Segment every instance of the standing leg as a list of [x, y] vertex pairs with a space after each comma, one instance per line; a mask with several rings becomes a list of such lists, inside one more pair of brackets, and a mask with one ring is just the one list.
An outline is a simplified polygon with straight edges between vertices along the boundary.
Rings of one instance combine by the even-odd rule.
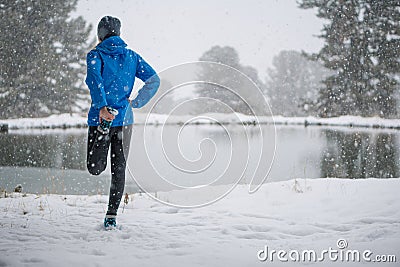
[[128, 156], [130, 142], [132, 131], [132, 125], [127, 126], [119, 127], [112, 127], [110, 132], [111, 136], [111, 171], [112, 177], [110, 189], [109, 202], [108, 208], [107, 215], [116, 215], [123, 193], [125, 185], [125, 178], [126, 160]]
[[106, 168], [107, 162], [107, 157], [111, 139], [109, 134], [105, 135], [101, 134], [97, 131], [97, 126], [89, 126], [88, 134], [87, 157], [87, 168], [89, 172], [93, 175], [98, 175], [103, 172]]

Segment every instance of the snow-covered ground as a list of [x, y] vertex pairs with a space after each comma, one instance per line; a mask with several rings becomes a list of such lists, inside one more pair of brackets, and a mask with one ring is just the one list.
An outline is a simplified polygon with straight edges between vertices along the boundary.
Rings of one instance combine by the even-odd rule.
[[59, 115], [52, 115], [48, 117], [40, 118], [22, 118], [16, 119], [0, 120], [0, 125], [3, 124], [8, 125], [8, 129], [23, 129], [36, 128], [40, 129], [55, 128], [68, 128], [85, 127], [87, 124], [87, 118], [81, 115], [77, 114], [61, 114]]
[[[280, 262], [275, 254], [272, 263], [269, 257], [264, 263], [257, 258], [266, 256], [262, 251], [268, 246], [269, 253], [273, 250], [296, 251], [301, 254], [307, 250], [314, 250], [319, 257], [324, 250], [337, 250], [338, 255], [350, 250], [362, 253], [368, 249], [367, 258], [374, 259], [378, 255], [396, 255], [397, 263], [368, 263], [364, 261], [351, 263], [339, 260], [332, 262], [326, 253], [324, 262], [312, 262], [312, 266], [398, 266], [400, 259], [400, 222], [399, 179], [374, 179], [356, 180], [334, 179], [304, 179], [264, 184], [254, 195], [248, 194], [246, 185], [239, 186], [222, 200], [209, 206], [195, 209], [183, 209], [167, 206], [153, 200], [148, 195], [131, 195], [129, 202], [122, 213], [122, 203], [118, 219], [122, 229], [105, 232], [101, 226], [107, 204], [107, 196], [22, 195], [14, 194], [6, 198], [0, 198], [1, 219], [0, 224], [0, 266], [176, 266], [308, 266], [310, 262], [293, 262], [294, 254], [283, 256], [289, 262]], [[162, 200], [190, 197], [184, 191], [157, 193]], [[347, 248], [339, 249], [336, 243], [340, 238], [340, 246], [347, 243]]]
[[[308, 125], [339, 126], [360, 127], [400, 129], [400, 119], [384, 119], [377, 117], [343, 116], [332, 118], [300, 117], [284, 117], [280, 116], [268, 117], [254, 117], [238, 113], [230, 114], [214, 113], [199, 115], [198, 119], [193, 120], [193, 116], [189, 115], [185, 116], [171, 116], [160, 114], [151, 114], [149, 115], [137, 112], [135, 114], [135, 123], [140, 124], [153, 124], [157, 125], [164, 124], [182, 124], [190, 121], [194, 124], [206, 124], [218, 122], [221, 123], [239, 123], [252, 124], [256, 123], [269, 124]], [[85, 127], [87, 119], [84, 115], [76, 114], [62, 114], [58, 115], [54, 115], [44, 118], [26, 118], [18, 119], [0, 120], [0, 125], [7, 124], [9, 129], [20, 129], [37, 128], [41, 129], [54, 128], [64, 128]], [[211, 117], [213, 120], [206, 119]]]

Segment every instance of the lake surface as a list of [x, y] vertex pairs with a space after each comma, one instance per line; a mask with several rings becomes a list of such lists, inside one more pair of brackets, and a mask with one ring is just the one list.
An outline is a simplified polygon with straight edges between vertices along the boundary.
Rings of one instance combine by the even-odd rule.
[[[170, 182], [184, 186], [192, 186], [210, 184], [228, 184], [241, 177], [240, 183], [249, 183], [252, 175], [261, 183], [263, 176], [256, 173], [258, 158], [253, 152], [263, 149], [264, 156], [261, 160], [258, 168], [268, 171], [272, 158], [274, 159], [266, 182], [287, 180], [297, 178], [337, 177], [342, 178], [391, 178], [400, 176], [400, 153], [399, 146], [400, 132], [387, 130], [288, 126], [276, 126], [276, 135], [273, 126], [267, 125], [260, 126], [264, 135], [260, 136], [256, 126], [246, 126], [248, 131], [242, 131], [243, 127], [238, 125], [225, 126], [225, 129], [217, 125], [190, 125], [183, 128], [177, 125], [172, 125], [163, 127], [147, 126], [144, 139], [142, 125], [135, 125], [130, 152], [130, 168], [132, 175], [141, 177], [141, 183], [146, 183], [146, 190], [170, 190], [160, 182], [158, 175], [167, 177]], [[25, 192], [34, 193], [85, 194], [109, 193], [110, 173], [109, 167], [101, 176], [91, 176], [86, 170], [86, 147], [87, 129], [70, 129], [68, 130], [19, 130], [0, 134], [0, 188], [11, 192], [17, 184], [22, 184]], [[139, 190], [132, 176], [127, 174], [126, 192], [133, 193]], [[140, 144], [143, 140], [147, 142], [144, 151]], [[217, 176], [223, 172], [227, 177]], [[148, 165], [148, 156], [153, 160]], [[276, 139], [276, 153], [274, 154], [275, 141]], [[181, 130], [181, 135], [177, 138], [177, 134]], [[258, 146], [262, 140], [263, 147]]]

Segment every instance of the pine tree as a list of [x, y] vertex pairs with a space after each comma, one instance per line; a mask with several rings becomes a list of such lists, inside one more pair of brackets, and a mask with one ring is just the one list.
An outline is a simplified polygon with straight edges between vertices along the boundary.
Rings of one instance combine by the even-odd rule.
[[395, 0], [381, 1], [367, 0], [365, 6], [365, 32], [369, 34], [365, 36], [367, 40], [373, 40], [369, 47], [374, 65], [373, 72], [373, 78], [370, 82], [371, 92], [371, 100], [374, 104], [374, 110], [379, 111], [381, 116], [388, 117], [397, 115], [396, 107], [397, 103], [395, 96], [400, 88], [398, 77], [396, 78], [400, 73], [400, 0]]
[[369, 0], [303, 0], [299, 2], [301, 8], [317, 8], [317, 16], [327, 20], [320, 37], [325, 39], [325, 45], [317, 55], [324, 63], [327, 68], [335, 70], [335, 74], [323, 81], [324, 85], [321, 89], [318, 104], [319, 115], [326, 117], [351, 114], [366, 116], [377, 115], [383, 117], [394, 117], [397, 113], [395, 95], [399, 85], [396, 76], [400, 71], [399, 65], [400, 51], [400, 12], [399, 8], [400, 1], [396, 0], [381, 1]]
[[311, 109], [309, 103], [315, 102], [318, 95], [318, 91], [322, 80], [333, 73], [324, 68], [321, 62], [309, 60], [300, 52], [289, 50], [284, 50], [274, 57], [272, 63], [273, 67], [268, 69], [267, 86], [267, 96], [269, 97], [273, 115], [298, 116], [312, 115], [315, 111]]
[[82, 17], [70, 18], [70, 13], [76, 8], [77, 0], [41, 0], [37, 1], [23, 0], [13, 1], [7, 0], [0, 3], [0, 13], [2, 17], [0, 24], [1, 33], [0, 38], [0, 114], [1, 118], [24, 117], [37, 117], [57, 113], [77, 111], [81, 109], [79, 102], [87, 97], [87, 90], [83, 85], [85, 62], [85, 55], [92, 44], [88, 45], [87, 40], [91, 30]]
[[223, 107], [228, 107], [230, 108], [217, 109], [215, 105], [203, 106], [202, 108], [202, 112], [228, 112], [235, 111], [250, 115], [257, 111], [266, 109], [264, 101], [254, 92], [255, 87], [247, 83], [248, 80], [238, 76], [236, 71], [231, 71], [230, 67], [248, 76], [262, 91], [265, 86], [260, 80], [256, 69], [250, 66], [245, 66], [240, 63], [239, 56], [236, 50], [232, 47], [227, 46], [223, 47], [219, 46], [213, 46], [200, 57], [200, 61], [207, 61], [219, 63], [229, 66], [229, 67], [218, 65], [208, 65], [199, 75], [199, 80], [204, 81], [211, 80], [227, 87], [208, 84], [197, 84], [199, 96], [207, 97], [219, 100], [227, 105]]

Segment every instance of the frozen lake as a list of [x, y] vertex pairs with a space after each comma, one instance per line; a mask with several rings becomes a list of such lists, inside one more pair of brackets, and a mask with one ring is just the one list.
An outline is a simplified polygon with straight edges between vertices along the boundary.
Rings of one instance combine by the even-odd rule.
[[[379, 178], [400, 177], [399, 131], [390, 130], [313, 127], [295, 126], [276, 126], [276, 154], [267, 181], [281, 181], [296, 178], [317, 178], [321, 177], [362, 178], [372, 177]], [[101, 176], [91, 176], [86, 170], [86, 129], [71, 129], [69, 130], [20, 130], [0, 135], [0, 188], [10, 191], [18, 184], [22, 184], [25, 192], [34, 193], [84, 194], [108, 193], [110, 178], [109, 168]], [[247, 126], [247, 136], [238, 125], [226, 126], [235, 145], [233, 147], [228, 144], [227, 134], [219, 126], [205, 125], [192, 125], [186, 126], [179, 141], [179, 150], [171, 148], [168, 156], [172, 159], [183, 159], [189, 162], [191, 167], [200, 169], [210, 163], [209, 173], [205, 175], [201, 173], [192, 174], [188, 180], [185, 175], [177, 175], [180, 170], [172, 170], [167, 156], [160, 151], [159, 143], [164, 142], [165, 149], [176, 144], [176, 133], [181, 128], [177, 124], [163, 127], [146, 126], [146, 139], [151, 141], [146, 147], [147, 152], [158, 171], [170, 177], [173, 183], [191, 186], [212, 182], [218, 172], [225, 171], [225, 159], [229, 159], [230, 151], [242, 153], [246, 148], [246, 143], [257, 146], [260, 136], [251, 128], [257, 126]], [[160, 183], [150, 166], [146, 165], [146, 153], [136, 144], [143, 141], [143, 125], [135, 125], [131, 148], [132, 174], [139, 174], [142, 180], [146, 182], [146, 189], [157, 191], [170, 190]], [[273, 159], [273, 125], [262, 126], [264, 144], [263, 148], [267, 159]], [[233, 173], [243, 173], [243, 163], [240, 157], [232, 157], [230, 168]], [[130, 193], [139, 191], [134, 179], [128, 174], [126, 191]], [[256, 161], [250, 154], [248, 169], [255, 169]], [[215, 144], [202, 143], [200, 153], [199, 144], [203, 138], [211, 138]], [[162, 128], [166, 137], [162, 142], [158, 137]], [[250, 179], [245, 172], [241, 183], [248, 183]], [[268, 169], [269, 163], [261, 161], [260, 166]], [[232, 181], [222, 179], [215, 184], [228, 183]], [[206, 162], [199, 160], [203, 155]], [[217, 156], [213, 154], [208, 150], [216, 152]]]

